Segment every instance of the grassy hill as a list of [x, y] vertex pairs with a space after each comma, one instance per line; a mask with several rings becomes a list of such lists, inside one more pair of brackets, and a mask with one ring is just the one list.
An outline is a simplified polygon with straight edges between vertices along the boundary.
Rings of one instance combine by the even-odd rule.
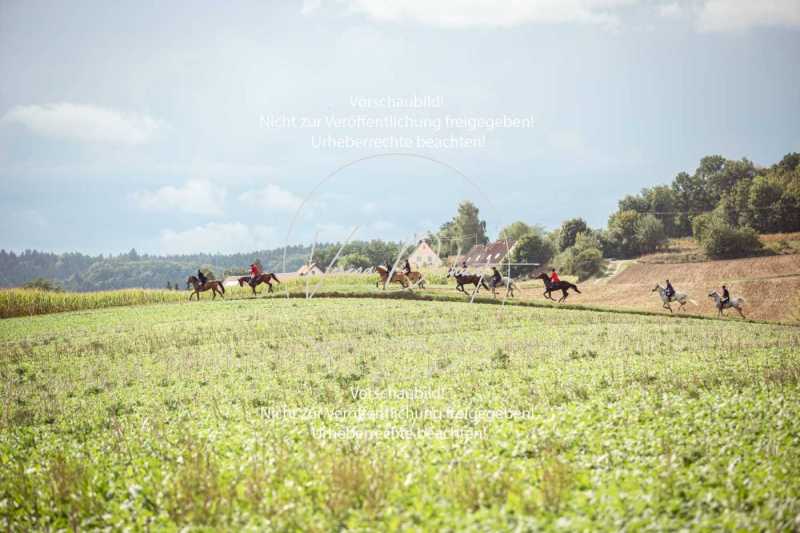
[[533, 529], [606, 530], [691, 527], [701, 529], [789, 530], [800, 512], [800, 456], [796, 453], [800, 431], [800, 329], [786, 326], [530, 307], [374, 299], [244, 299], [122, 307], [0, 320], [2, 411], [0, 438], [0, 523], [9, 530], [114, 528], [307, 530], [354, 529]]

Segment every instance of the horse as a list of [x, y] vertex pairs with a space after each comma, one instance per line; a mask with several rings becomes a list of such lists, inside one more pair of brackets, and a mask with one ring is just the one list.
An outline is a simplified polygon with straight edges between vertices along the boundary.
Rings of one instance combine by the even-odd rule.
[[708, 296], [714, 299], [716, 308], [718, 309], [718, 316], [723, 316], [723, 309], [734, 308], [739, 313], [742, 318], [746, 318], [742, 311], [742, 306], [745, 302], [744, 298], [739, 297], [731, 299], [723, 305], [721, 302], [721, 296], [715, 291], [713, 291], [708, 294]]
[[254, 296], [257, 294], [255, 289], [259, 284], [264, 283], [268, 285], [268, 293], [273, 293], [273, 287], [271, 283], [271, 279], [280, 284], [279, 280], [275, 274], [270, 272], [271, 273], [262, 273], [254, 279], [250, 276], [246, 276], [238, 278], [239, 287], [243, 287], [245, 283], [250, 284]]
[[[380, 286], [382, 282], [384, 290], [388, 281], [389, 272], [385, 266], [379, 265], [375, 269], [379, 276], [379, 278], [376, 284], [376, 288]], [[404, 289], [408, 287], [408, 283], [406, 275], [402, 272], [397, 270], [392, 273], [391, 283], [400, 283]]]
[[549, 278], [544, 272], [535, 277], [539, 279], [543, 280], [545, 288], [544, 296], [547, 298], [555, 301], [550, 294], [552, 291], [562, 290], [562, 297], [557, 301], [560, 303], [566, 300], [568, 296], [568, 290], [571, 289], [580, 294], [581, 292], [576, 285], [570, 283], [565, 281], [559, 281], [555, 283], [551, 283]]
[[201, 283], [196, 276], [192, 275], [187, 278], [187, 290], [191, 284], [194, 289], [189, 298], [190, 301], [194, 295], [197, 295], [197, 299], [199, 302], [199, 293], [204, 292], [208, 290], [212, 290], [212, 299], [215, 299], [217, 294], [218, 294], [224, 299], [225, 290], [222, 282], [215, 280], [209, 280], [204, 284]]
[[491, 288], [493, 297], [496, 297], [496, 288], [505, 286], [507, 290], [506, 291], [506, 297], [514, 297], [514, 290], [518, 288], [513, 279], [503, 276], [498, 282], [490, 281]]
[[422, 289], [425, 289], [425, 280], [420, 271], [412, 271], [404, 274], [409, 282], [413, 285], [415, 285]]
[[464, 287], [465, 284], [470, 284], [474, 285], [476, 293], [480, 288], [481, 286], [490, 291], [490, 289], [483, 277], [475, 274], [466, 274], [457, 272], [452, 266], [448, 271], [447, 278], [453, 277], [456, 281], [456, 290], [463, 292], [465, 292]]
[[676, 292], [673, 294], [671, 298], [666, 295], [666, 288], [662, 288], [659, 283], [650, 292], [659, 292], [663, 304], [663, 308], [668, 309], [672, 313], [672, 309], [669, 302], [674, 301], [679, 303], [679, 311], [684, 310], [685, 303], [690, 302], [695, 306], [698, 304], [693, 300], [688, 298], [687, 294]]

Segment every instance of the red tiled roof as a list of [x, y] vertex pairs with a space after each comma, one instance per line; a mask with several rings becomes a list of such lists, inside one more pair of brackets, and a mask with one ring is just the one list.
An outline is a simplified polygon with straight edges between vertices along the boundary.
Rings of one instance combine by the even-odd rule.
[[515, 241], [509, 240], [507, 244], [505, 239], [484, 245], [474, 245], [465, 256], [465, 260], [468, 266], [473, 265], [497, 264], [503, 260], [507, 254], [509, 250], [513, 248]]

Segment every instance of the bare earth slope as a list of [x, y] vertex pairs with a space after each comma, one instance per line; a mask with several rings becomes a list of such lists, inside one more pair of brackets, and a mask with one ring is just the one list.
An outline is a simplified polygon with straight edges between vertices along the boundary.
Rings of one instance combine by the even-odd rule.
[[746, 299], [745, 313], [748, 318], [792, 322], [800, 293], [800, 255], [777, 256], [691, 263], [661, 264], [634, 263], [600, 285], [586, 281], [578, 286], [585, 286], [584, 293], [580, 295], [570, 296], [570, 303], [592, 304], [657, 311], [661, 308], [660, 298], [650, 290], [658, 283], [664, 284], [664, 279], [670, 279], [678, 291], [687, 293], [698, 305], [687, 304], [690, 313], [711, 315], [717, 312], [707, 294], [714, 289], [719, 291], [722, 284], [726, 284], [734, 297], [742, 297]]

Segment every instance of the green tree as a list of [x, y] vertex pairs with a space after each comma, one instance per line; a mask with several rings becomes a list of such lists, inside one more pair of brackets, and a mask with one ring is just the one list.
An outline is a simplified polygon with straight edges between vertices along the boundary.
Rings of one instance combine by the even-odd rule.
[[499, 233], [498, 238], [499, 240], [506, 239], [516, 241], [528, 234], [533, 233], [543, 234], [543, 230], [537, 226], [531, 226], [521, 221], [517, 221], [503, 228]]
[[438, 235], [442, 242], [442, 248], [449, 255], [467, 252], [474, 244], [484, 244], [488, 242], [488, 238], [486, 234], [486, 222], [480, 219], [478, 207], [468, 201], [464, 201], [458, 207], [457, 213], [453, 219], [442, 225]]
[[693, 218], [692, 223], [692, 233], [694, 238], [698, 243], [702, 243], [713, 226], [721, 222], [713, 213], [704, 213]]
[[609, 218], [607, 237], [612, 254], [627, 258], [636, 256], [639, 250], [636, 232], [636, 225], [642, 215], [636, 211], [628, 210], [615, 213]]
[[574, 218], [564, 221], [561, 225], [558, 240], [558, 250], [563, 251], [575, 244], [576, 236], [580, 233], [588, 231], [588, 226], [582, 218]]
[[664, 227], [661, 221], [651, 214], [647, 214], [640, 217], [635, 223], [635, 237], [638, 254], [652, 253], [665, 243], [667, 239]]
[[346, 269], [355, 268], [362, 269], [374, 266], [370, 260], [370, 258], [363, 254], [359, 253], [351, 253], [344, 256], [339, 259], [338, 264], [341, 268]]
[[[537, 233], [529, 233], [517, 241], [509, 256], [512, 263], [536, 263], [540, 265], [544, 264], [552, 258], [554, 253], [554, 249], [552, 244], [548, 239]], [[514, 277], [533, 271], [538, 267], [534, 265], [513, 266], [510, 274]]]
[[657, 186], [643, 190], [643, 195], [646, 199], [649, 207], [649, 213], [656, 217], [662, 224], [665, 232], [667, 236], [676, 237], [683, 236], [682, 232], [679, 226], [676, 222], [676, 213], [678, 206], [677, 196], [671, 187], [663, 186]]
[[776, 232], [781, 230], [781, 211], [778, 207], [784, 191], [780, 184], [777, 181], [764, 176], [758, 176], [753, 181], [750, 187], [749, 194], [749, 219], [754, 229], [763, 233]]

